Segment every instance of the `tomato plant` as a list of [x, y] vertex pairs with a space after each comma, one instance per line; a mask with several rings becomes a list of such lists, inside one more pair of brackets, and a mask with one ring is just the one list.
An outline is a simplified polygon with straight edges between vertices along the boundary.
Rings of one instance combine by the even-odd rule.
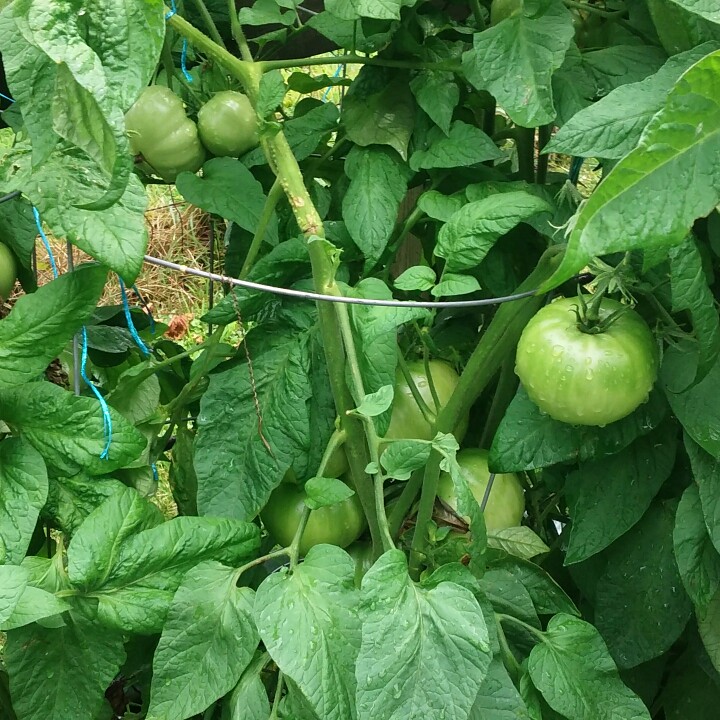
[[[212, 2], [9, 0], [0, 3], [0, 277], [0, 340], [0, 717], [7, 720], [203, 719], [322, 720], [529, 718], [536, 720], [709, 720], [720, 703], [720, 525], [717, 499], [720, 480], [720, 146], [720, 16], [710, 0], [525, 0], [362, 2]], [[300, 548], [291, 545], [301, 517], [310, 517]]]
[[17, 264], [14, 256], [9, 248], [0, 242], [0, 298], [5, 299], [9, 296], [12, 291], [16, 281], [17, 275]]
[[[495, 475], [492, 488], [483, 512], [486, 528], [491, 532], [519, 526], [525, 511], [525, 501], [523, 488], [517, 476], [511, 473], [500, 473]], [[476, 449], [464, 449], [457, 454], [457, 462], [467, 483], [478, 504], [482, 504], [490, 478], [490, 472], [488, 468], [488, 454], [486, 450]], [[438, 497], [457, 512], [457, 500], [452, 479], [449, 473], [442, 473], [438, 488]]]
[[604, 426], [628, 415], [646, 400], [656, 379], [658, 363], [656, 343], [650, 329], [638, 314], [616, 301], [603, 299], [599, 309], [599, 322], [606, 321], [614, 313], [621, 313], [606, 328], [598, 332], [583, 327], [575, 312], [578, 307], [578, 299], [563, 298], [541, 309], [527, 325], [518, 344], [516, 370], [531, 399], [552, 418], [572, 424]]
[[210, 153], [217, 156], [239, 156], [258, 144], [257, 123], [256, 113], [246, 95], [230, 90], [216, 93], [210, 100], [201, 107], [198, 113], [198, 129], [200, 140]]
[[164, 180], [172, 183], [180, 172], [187, 171], [195, 172], [201, 166], [205, 158], [205, 153], [200, 141], [196, 124], [186, 116], [182, 100], [167, 87], [156, 85], [145, 89], [125, 116], [125, 126], [128, 133], [132, 152], [141, 155], [147, 164]]
[[[313, 546], [324, 543], [345, 547], [356, 541], [367, 525], [362, 509], [356, 494], [346, 500], [311, 511], [299, 546], [301, 555], [305, 555]], [[284, 482], [272, 494], [261, 514], [262, 521], [272, 539], [281, 546], [289, 546], [297, 531], [305, 505], [306, 494], [302, 487]]]
[[[428, 363], [429, 375], [423, 361], [414, 361], [407, 364], [408, 375], [426, 406], [422, 410], [416, 400], [407, 377], [398, 369], [395, 382], [391, 419], [385, 437], [389, 439], [412, 438], [426, 440], [432, 439], [434, 420], [450, 398], [457, 385], [459, 376], [449, 364], [440, 360], [432, 360]], [[467, 417], [463, 417], [458, 424], [456, 435], [458, 440], [462, 440], [467, 429]], [[435, 391], [434, 396], [431, 386], [431, 380]]]

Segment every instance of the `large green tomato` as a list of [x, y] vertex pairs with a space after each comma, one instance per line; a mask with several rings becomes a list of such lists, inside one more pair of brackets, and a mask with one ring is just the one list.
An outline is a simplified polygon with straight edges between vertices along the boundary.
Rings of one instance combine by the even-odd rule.
[[[488, 498], [484, 511], [485, 523], [488, 531], [496, 531], [520, 525], [525, 509], [525, 500], [522, 485], [515, 474], [496, 474]], [[466, 449], [457, 453], [457, 461], [473, 495], [480, 506], [481, 505], [490, 477], [487, 460], [488, 454], [486, 450], [474, 449]], [[437, 496], [457, 512], [457, 500], [451, 476], [444, 471], [440, 477]]]
[[217, 156], [237, 157], [258, 145], [257, 118], [250, 102], [244, 94], [234, 91], [223, 91], [216, 93], [198, 112], [198, 128], [200, 139], [209, 152]]
[[[365, 516], [359, 499], [356, 494], [341, 502], [311, 511], [300, 545], [300, 554], [304, 555], [314, 546], [322, 543], [335, 545], [344, 548], [354, 542], [362, 533], [366, 526]], [[285, 547], [290, 545], [297, 530], [305, 505], [306, 494], [301, 486], [283, 483], [272, 494], [260, 515], [264, 525], [272, 539], [278, 544]]]
[[[595, 335], [580, 331], [573, 309], [579, 304], [577, 299], [563, 298], [543, 308], [531, 319], [521, 336], [517, 349], [516, 371], [530, 398], [540, 409], [554, 419], [576, 425], [604, 426], [628, 415], [646, 400], [657, 376], [658, 364], [657, 346], [649, 327], [637, 313], [628, 309], [605, 331]], [[607, 298], [602, 301], [600, 312], [601, 319], [624, 307], [621, 303]]]
[[[434, 437], [433, 428], [426, 420], [416, 402], [402, 372], [398, 369], [396, 375], [395, 391], [390, 422], [385, 438], [390, 439], [413, 439], [430, 440]], [[436, 416], [449, 400], [459, 380], [459, 376], [447, 362], [432, 359], [429, 363], [430, 372], [440, 405], [436, 408], [423, 361], [408, 362], [410, 374], [424, 401]], [[468, 427], [468, 419], [466, 415], [459, 423], [455, 433], [457, 440], [461, 441], [464, 437]]]
[[14, 256], [11, 250], [4, 244], [0, 243], [0, 299], [7, 299], [14, 288], [17, 275], [17, 264]]
[[198, 136], [197, 125], [186, 116], [183, 101], [167, 87], [156, 85], [144, 89], [138, 99], [125, 115], [126, 130], [129, 137], [131, 150], [135, 155], [140, 154], [155, 173], [167, 182], [174, 182], [179, 173], [185, 171], [196, 172], [205, 161], [205, 150]]

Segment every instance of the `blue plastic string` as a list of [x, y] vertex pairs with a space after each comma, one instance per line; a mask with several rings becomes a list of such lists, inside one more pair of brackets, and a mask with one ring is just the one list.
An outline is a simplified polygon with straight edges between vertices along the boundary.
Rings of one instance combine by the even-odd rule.
[[140, 299], [144, 307], [144, 309], [149, 319], [149, 328], [151, 335], [155, 336], [156, 330], [156, 323], [153, 315], [150, 309], [136, 285], [133, 285], [132, 288], [137, 295]]
[[140, 337], [135, 327], [132, 317], [126, 291], [125, 285], [121, 277], [118, 275], [122, 298], [124, 312], [128, 329], [134, 341], [144, 355], [148, 356], [151, 354], [150, 351]]
[[568, 176], [571, 182], [576, 186], [578, 182], [581, 169], [584, 162], [585, 158], [576, 156], [571, 159], [570, 167], [568, 172]]
[[0, 93], [0, 98], [7, 100], [11, 103], [13, 103], [15, 102], [13, 98], [6, 95], [2, 93]]
[[192, 83], [193, 79], [187, 68], [187, 59], [188, 41], [186, 37], [183, 40], [181, 55], [181, 70], [185, 78], [188, 83]]
[[155, 463], [151, 463], [151, 467], [153, 478], [155, 482], [159, 482], [159, 476], [156, 464]]
[[33, 206], [33, 213], [37, 228], [48, 256], [51, 266], [54, 278], [58, 278], [59, 274], [52, 250], [46, 235], [42, 227], [42, 223], [37, 208]]
[[[325, 91], [322, 97], [322, 102], [326, 102], [329, 94], [333, 86], [329, 86]], [[338, 65], [334, 74], [333, 77], [336, 78], [340, 75], [343, 65]]]
[[168, 20], [174, 15], [177, 13], [176, 3], [175, 0], [171, 0], [171, 8], [168, 12], [165, 17], [166, 20]]
[[87, 329], [83, 326], [81, 330], [82, 338], [82, 350], [80, 374], [84, 381], [96, 397], [100, 404], [102, 411], [104, 434], [106, 441], [105, 447], [100, 455], [100, 459], [107, 459], [109, 455], [109, 451], [112, 439], [112, 420], [106, 400], [95, 386], [90, 380], [87, 375], [86, 369], [88, 350]]

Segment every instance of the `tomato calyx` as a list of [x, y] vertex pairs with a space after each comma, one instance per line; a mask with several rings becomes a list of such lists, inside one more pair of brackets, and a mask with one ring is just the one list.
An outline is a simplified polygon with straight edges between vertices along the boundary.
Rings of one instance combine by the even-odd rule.
[[578, 291], [578, 297], [579, 305], [572, 308], [577, 318], [577, 327], [581, 332], [592, 335], [600, 334], [605, 332], [630, 309], [627, 305], [601, 318], [600, 315], [600, 307], [605, 296], [605, 292], [601, 290], [594, 293], [590, 302], [586, 301], [585, 296], [582, 292]]

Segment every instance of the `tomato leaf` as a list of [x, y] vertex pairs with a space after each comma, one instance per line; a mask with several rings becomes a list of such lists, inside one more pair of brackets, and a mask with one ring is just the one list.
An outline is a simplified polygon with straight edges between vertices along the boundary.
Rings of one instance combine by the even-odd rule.
[[[243, 163], [233, 158], [211, 158], [204, 164], [202, 178], [191, 172], [181, 172], [176, 181], [177, 189], [188, 202], [233, 222], [250, 233], [255, 231], [267, 199], [261, 185]], [[266, 230], [266, 240], [271, 244], [276, 244], [278, 238], [277, 217], [274, 211]], [[242, 203], [237, 202], [238, 195], [244, 199]]]
[[520, 387], [512, 401], [494, 437], [489, 456], [490, 470], [496, 472], [515, 472], [538, 469], [560, 463], [576, 460], [583, 461], [615, 454], [630, 444], [637, 438], [647, 434], [660, 425], [667, 413], [667, 406], [660, 392], [652, 391], [648, 401], [627, 417], [603, 427], [582, 427], [556, 421], [541, 412], [528, 397], [524, 388]]
[[415, 440], [392, 441], [382, 453], [380, 461], [388, 476], [404, 482], [409, 479], [413, 472], [422, 468], [426, 465], [433, 445], [427, 441]]
[[720, 592], [717, 592], [705, 607], [697, 610], [698, 630], [705, 649], [716, 671], [720, 670]]
[[625, 720], [650, 720], [650, 714], [638, 696], [623, 684], [601, 636], [593, 626], [586, 622], [566, 614], [559, 614], [550, 620], [542, 641], [532, 649], [528, 663], [528, 669], [533, 682], [550, 706], [570, 720], [585, 720], [588, 707], [592, 708], [597, 720], [610, 720], [621, 717]]
[[407, 160], [407, 150], [415, 122], [415, 101], [410, 91], [408, 78], [405, 71], [401, 71], [364, 66], [344, 98], [342, 109], [342, 119], [349, 139], [358, 146], [387, 145], [397, 151], [403, 160]]
[[129, 464], [140, 456], [147, 444], [145, 437], [114, 410], [110, 408], [113, 432], [107, 458], [100, 458], [106, 444], [105, 429], [100, 405], [94, 397], [79, 397], [49, 382], [38, 382], [19, 387], [0, 390], [0, 418], [10, 423], [40, 452], [49, 468], [60, 474], [72, 475], [82, 470], [94, 475], [104, 474]]
[[54, 594], [28, 584], [23, 591], [16, 604], [10, 616], [0, 624], [2, 630], [7, 631], [22, 627], [38, 621], [43, 621], [43, 626], [51, 627], [51, 618], [57, 621], [57, 627], [63, 626], [64, 622], [59, 616], [71, 609], [71, 605], [65, 601], [58, 598]]
[[720, 24], [720, 10], [713, 0], [670, 0], [677, 5], [694, 14], [699, 15], [716, 24]]
[[446, 260], [446, 271], [451, 272], [473, 268], [479, 265], [498, 239], [521, 222], [539, 213], [551, 210], [550, 206], [541, 198], [526, 192], [519, 191], [498, 194], [465, 205], [452, 216], [439, 232], [435, 253]]
[[702, 380], [708, 373], [720, 355], [720, 321], [715, 305], [715, 299], [707, 284], [701, 256], [696, 242], [690, 238], [681, 244], [672, 248], [669, 253], [671, 282], [672, 306], [674, 312], [689, 311], [693, 324], [694, 338], [697, 343], [698, 366], [694, 382]]
[[394, 390], [392, 385], [385, 385], [373, 393], [367, 394], [363, 397], [360, 403], [355, 410], [359, 414], [366, 417], [375, 417], [387, 411], [392, 405]]
[[463, 207], [464, 203], [464, 198], [459, 195], [446, 196], [439, 192], [434, 190], [429, 190], [420, 196], [417, 204], [418, 208], [432, 218], [444, 222], [448, 222], [453, 215]]
[[[690, 616], [692, 607], [683, 587], [674, 555], [673, 538], [674, 512], [669, 508], [655, 503], [635, 526], [607, 551], [607, 567], [598, 582], [595, 603], [595, 623], [617, 664], [624, 668], [633, 667], [663, 654], [678, 638], [683, 631]], [[647, 561], [652, 556], [652, 568]]]
[[19, 564], [25, 556], [33, 534], [40, 512], [45, 504], [48, 493], [48, 479], [46, 467], [42, 457], [28, 441], [22, 438], [8, 437], [0, 445], [0, 536], [0, 546], [4, 546], [7, 554], [5, 562]]
[[354, 492], [347, 484], [337, 478], [313, 477], [306, 481], [305, 486], [305, 491], [307, 495], [305, 501], [305, 505], [312, 510], [331, 505], [341, 502], [352, 496]]
[[[471, 591], [453, 582], [442, 582], [429, 590], [418, 586], [409, 579], [405, 556], [401, 551], [393, 550], [384, 554], [367, 573], [362, 582], [362, 643], [357, 662], [357, 720], [371, 720], [381, 716], [390, 720], [414, 720], [427, 717], [467, 717], [485, 678], [491, 661], [488, 633], [482, 611]], [[462, 683], [453, 681], [459, 677], [464, 678]]]
[[552, 139], [542, 152], [558, 152], [584, 157], [621, 158], [636, 146], [643, 130], [654, 114], [662, 108], [668, 93], [686, 70], [714, 49], [714, 43], [708, 43], [670, 58], [660, 70], [641, 81], [619, 86], [590, 107], [579, 112], [569, 119]]
[[0, 565], [0, 625], [4, 624], [7, 619], [11, 616], [28, 583], [28, 572], [22, 567], [11, 565]]
[[[46, 628], [36, 624], [9, 631], [5, 655], [14, 707], [19, 717], [29, 720], [95, 720], [103, 702], [103, 696], [125, 659], [122, 635], [105, 630], [99, 633], [97, 626], [79, 613], [69, 613], [64, 626], [56, 628]], [[83, 668], [83, 672], [77, 672], [77, 668]]]
[[676, 426], [666, 423], [655, 431], [639, 438], [618, 453], [605, 458], [584, 463], [566, 478], [566, 491], [573, 520], [565, 560], [566, 565], [580, 562], [605, 548], [626, 532], [641, 519], [659, 490], [672, 472], [676, 455]]
[[516, 576], [509, 568], [500, 566], [491, 566], [479, 581], [482, 592], [491, 604], [495, 612], [508, 614], [518, 618], [536, 628], [540, 628], [540, 622], [531, 596], [520, 577]]
[[539, 555], [549, 552], [549, 548], [533, 530], [525, 525], [497, 530], [488, 531], [488, 547], [502, 550], [510, 555], [524, 559], [531, 559]]
[[237, 587], [237, 574], [235, 570], [213, 561], [206, 561], [188, 571], [174, 595], [153, 660], [153, 671], [148, 718], [187, 718], [202, 712], [234, 687], [251, 660], [259, 642], [259, 637], [252, 618], [254, 591], [246, 587]]
[[[682, 243], [696, 219], [708, 215], [720, 200], [720, 184], [714, 159], [720, 151], [720, 64], [720, 50], [707, 56], [684, 73], [668, 95], [663, 107], [648, 124], [637, 147], [621, 160], [582, 207], [570, 234], [567, 250], [561, 265], [544, 287], [555, 287], [583, 268], [595, 256], [635, 249], [665, 247]], [[679, 185], [676, 179], [685, 173], [698, 181]]]
[[222, 720], [266, 720], [270, 715], [271, 710], [266, 690], [261, 677], [265, 658], [261, 655], [258, 660], [253, 661], [245, 670], [233, 691], [223, 700], [223, 707]]
[[409, 165], [416, 172], [422, 169], [463, 167], [503, 157], [503, 153], [488, 135], [478, 128], [456, 120], [446, 134], [439, 129], [435, 132], [431, 131], [428, 136], [429, 145], [427, 149], [417, 150], [411, 155]]
[[235, 520], [216, 518], [176, 517], [155, 527], [148, 528], [126, 538], [117, 551], [110, 571], [103, 579], [103, 584], [92, 591], [92, 606], [97, 608], [98, 618], [103, 625], [127, 632], [146, 634], [160, 633], [174, 593], [189, 569], [206, 560], [214, 560], [235, 567], [247, 561], [259, 548], [259, 530], [256, 525]]
[[521, 720], [532, 720], [520, 695], [500, 658], [495, 657], [490, 664], [488, 671], [469, 714], [468, 720]]
[[460, 100], [460, 90], [453, 74], [448, 72], [430, 71], [419, 71], [410, 81], [410, 88], [418, 104], [422, 109], [445, 134], [449, 135], [453, 112]]
[[444, 273], [439, 283], [431, 290], [431, 294], [436, 298], [462, 295], [479, 291], [481, 288], [477, 279], [473, 276], [454, 273]]
[[281, 71], [277, 70], [264, 73], [261, 78], [256, 110], [257, 114], [260, 118], [265, 118], [272, 114], [281, 104], [285, 95], [286, 89], [285, 83]]
[[357, 610], [358, 596], [354, 581], [355, 566], [349, 555], [339, 548], [331, 545], [317, 545], [309, 551], [303, 563], [290, 574], [282, 570], [271, 575], [262, 582], [257, 591], [255, 601], [255, 618], [261, 638], [271, 656], [283, 673], [295, 683], [318, 717], [329, 720], [344, 720], [355, 717], [355, 662], [360, 644], [360, 621]]
[[366, 268], [372, 267], [379, 259], [386, 247], [397, 221], [400, 205], [407, 192], [408, 174], [406, 166], [396, 155], [382, 148], [363, 148], [355, 147], [348, 154], [344, 168], [351, 181], [342, 202], [342, 215], [352, 239], [365, 256]]
[[697, 485], [691, 485], [684, 492], [677, 509], [673, 534], [673, 540], [675, 556], [684, 586], [697, 610], [704, 610], [708, 605], [720, 587], [720, 553], [713, 545], [707, 529], [702, 509], [700, 494]]
[[706, 526], [715, 549], [720, 553], [720, 461], [710, 455], [690, 438], [685, 436], [685, 445], [691, 464], [694, 478], [699, 491], [701, 506]]
[[656, 46], [629, 44], [627, 45], [614, 45], [583, 53], [583, 62], [594, 80], [600, 95], [605, 95], [623, 84], [639, 82], [657, 71], [667, 59], [664, 51]]
[[[492, 94], [514, 122], [524, 127], [533, 127], [551, 122], [555, 117], [551, 81], [553, 72], [561, 66], [574, 34], [571, 14], [561, 3], [554, 0], [524, 0], [521, 12], [512, 15], [495, 26], [473, 36], [473, 48], [463, 54], [462, 65], [466, 78], [477, 90], [486, 90]], [[508, 67], [514, 68], [513, 81], [508, 83], [507, 72]]]
[[68, 548], [68, 576], [72, 584], [80, 588], [89, 589], [101, 587], [115, 563], [123, 542], [132, 535], [145, 529], [155, 527], [163, 522], [163, 516], [157, 508], [133, 489], [128, 487], [121, 492], [111, 496], [88, 515], [75, 534]]
[[415, 291], [413, 290], [425, 291], [431, 288], [435, 285], [436, 277], [434, 270], [426, 266], [414, 266], [407, 269], [403, 272], [395, 279], [394, 284], [397, 289], [405, 291]]
[[[311, 396], [309, 343], [312, 326], [299, 333], [284, 325], [274, 326], [265, 325], [260, 333], [250, 333], [245, 340], [252, 360], [252, 378], [247, 362], [238, 363], [211, 375], [209, 385], [201, 400], [201, 408], [195, 445], [195, 467], [198, 483], [198, 509], [202, 514], [249, 519], [254, 518], [292, 465], [297, 473], [302, 474], [311, 440], [309, 406]], [[256, 397], [262, 412], [262, 427], [260, 431]], [[232, 474], [228, 474], [227, 468], [233, 468]]]

